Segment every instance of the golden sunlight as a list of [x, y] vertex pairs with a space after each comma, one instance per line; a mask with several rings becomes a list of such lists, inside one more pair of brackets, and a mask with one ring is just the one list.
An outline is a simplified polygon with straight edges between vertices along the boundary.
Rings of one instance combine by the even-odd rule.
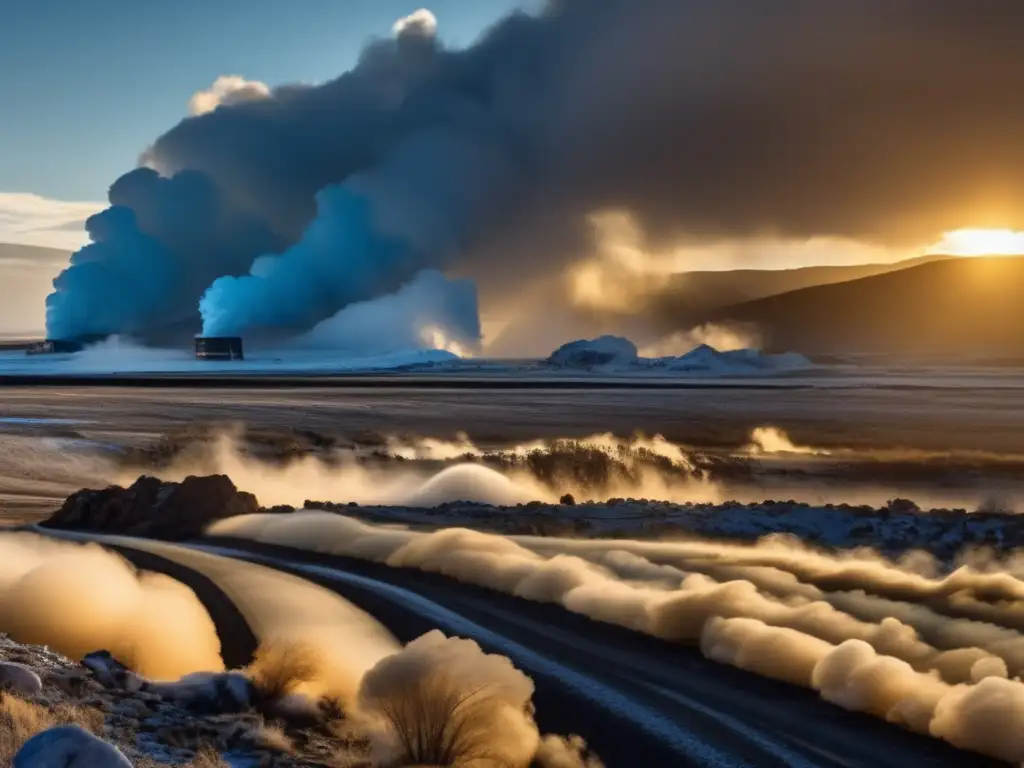
[[447, 351], [463, 358], [469, 358], [473, 356], [474, 350], [468, 345], [462, 344], [455, 340], [450, 338], [443, 328], [435, 325], [427, 325], [420, 330], [420, 339], [428, 348]]
[[1024, 232], [1010, 229], [986, 228], [966, 228], [947, 232], [939, 242], [930, 248], [927, 253], [968, 257], [979, 256], [1024, 255]]

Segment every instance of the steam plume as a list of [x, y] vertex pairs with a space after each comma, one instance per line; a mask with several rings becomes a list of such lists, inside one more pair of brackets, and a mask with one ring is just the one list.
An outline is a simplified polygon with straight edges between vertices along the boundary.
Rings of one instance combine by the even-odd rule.
[[263, 327], [303, 331], [349, 304], [392, 292], [424, 268], [456, 267], [488, 286], [515, 287], [552, 277], [593, 249], [586, 221], [596, 211], [628, 211], [655, 245], [681, 238], [836, 237], [892, 245], [935, 242], [943, 231], [970, 224], [1021, 228], [1024, 106], [1010, 98], [1024, 74], [1024, 56], [1012, 32], [1024, 22], [1024, 8], [1009, 0], [966, 5], [952, 0], [868, 1], [838, 8], [812, 0], [712, 3], [695, 0], [557, 0], [533, 16], [514, 12], [465, 50], [447, 50], [435, 34], [435, 20], [421, 13], [396, 25], [394, 38], [370, 41], [353, 70], [318, 86], [283, 86], [253, 99], [221, 98], [216, 109], [184, 120], [155, 141], [138, 168], [113, 183], [109, 210], [90, 221], [93, 244], [76, 254], [48, 302], [48, 331], [54, 335], [124, 332], [146, 335], [198, 329], [197, 301], [208, 333], [236, 332]]
[[0, 534], [0, 630], [20, 642], [48, 645], [75, 659], [93, 651], [106, 649], [144, 676], [160, 679], [175, 679], [189, 672], [223, 670], [218, 636], [210, 616], [191, 590], [169, 577], [149, 572], [137, 573], [125, 560], [96, 546], [65, 543], [30, 534]]
[[467, 354], [479, 346], [481, 336], [475, 284], [468, 280], [447, 280], [439, 271], [427, 270], [417, 274], [414, 279], [394, 293], [367, 301], [350, 304], [332, 317], [321, 322], [296, 342], [307, 347], [323, 347], [342, 350], [356, 354], [375, 354], [386, 351], [416, 349], [426, 344], [432, 347], [444, 347], [457, 354]]
[[[587, 477], [554, 476], [548, 484], [524, 467], [500, 472], [477, 463], [459, 464], [438, 471], [434, 468], [395, 466], [380, 469], [360, 463], [355, 453], [337, 452], [329, 462], [311, 454], [281, 466], [269, 465], [246, 454], [236, 436], [222, 432], [207, 450], [185, 454], [159, 472], [165, 480], [182, 480], [190, 474], [214, 472], [231, 476], [239, 487], [253, 493], [265, 504], [301, 505], [308, 497], [349, 501], [371, 505], [395, 504], [430, 507], [449, 501], [470, 501], [505, 507], [537, 500], [554, 503], [567, 491], [580, 500], [604, 500], [613, 495], [686, 500], [702, 499], [720, 501], [721, 495], [718, 485], [699, 476], [682, 448], [658, 436], [618, 440], [612, 434], [593, 435], [572, 443], [581, 450], [593, 450], [620, 461], [624, 472], [590, 482]], [[404, 442], [393, 438], [387, 448], [395, 456], [410, 459], [444, 460], [480, 456], [484, 452], [463, 436], [453, 442], [429, 439]], [[525, 459], [531, 452], [548, 450], [543, 441], [514, 446], [506, 455]], [[138, 474], [130, 469], [119, 480], [132, 482]], [[668, 474], [658, 473], [668, 464]]]
[[[282, 652], [309, 656], [313, 668], [292, 692], [314, 699], [323, 696], [339, 699], [349, 706], [355, 703], [360, 680], [376, 663], [399, 649], [399, 644], [383, 625], [339, 596], [300, 578], [257, 565], [232, 560], [174, 545], [131, 539], [120, 542], [136, 549], [146, 550], [199, 572], [214, 582], [240, 610], [259, 644], [265, 668], [268, 657], [279, 656]], [[118, 542], [117, 537], [104, 537], [103, 541]]]
[[846, 708], [866, 712], [966, 748], [1017, 763], [1024, 759], [1024, 743], [1015, 736], [1024, 724], [1024, 683], [1007, 677], [1021, 674], [1023, 638], [1018, 613], [1024, 585], [1009, 573], [961, 569], [942, 579], [919, 574], [916, 563], [894, 564], [870, 553], [830, 556], [774, 539], [750, 547], [702, 542], [644, 542], [499, 536], [461, 529], [443, 529], [429, 533], [378, 527], [332, 515], [301, 512], [286, 516], [248, 516], [215, 523], [210, 533], [364, 558], [396, 567], [418, 568], [536, 601], [557, 603], [574, 612], [673, 641], [697, 645], [710, 659], [819, 691], [823, 698]]

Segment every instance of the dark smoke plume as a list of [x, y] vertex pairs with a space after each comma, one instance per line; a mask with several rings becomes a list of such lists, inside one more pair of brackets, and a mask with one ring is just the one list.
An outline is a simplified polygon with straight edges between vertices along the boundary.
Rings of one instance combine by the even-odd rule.
[[[306, 329], [351, 303], [394, 291], [424, 268], [454, 268], [487, 283], [525, 281], [556, 273], [591, 247], [584, 217], [598, 209], [628, 209], [655, 242], [687, 237], [836, 236], [894, 245], [933, 242], [943, 230], [964, 226], [1024, 226], [1024, 101], [1016, 97], [1024, 71], [1024, 51], [1019, 44], [1024, 6], [1013, 0], [852, 0], [840, 4], [813, 0], [552, 0], [539, 15], [512, 14], [465, 51], [446, 50], [427, 24], [408, 24], [396, 37], [368, 43], [353, 71], [318, 86], [287, 86], [184, 120], [152, 144], [143, 161], [170, 179], [136, 170], [113, 185], [110, 202], [136, 213], [106, 213], [103, 226], [90, 227], [96, 242], [78, 254], [48, 303], [49, 330], [59, 334], [118, 330], [148, 333], [175, 322], [195, 322], [198, 299], [209, 330], [223, 332], [260, 328]], [[128, 292], [156, 300], [131, 300], [108, 312], [108, 296]]]

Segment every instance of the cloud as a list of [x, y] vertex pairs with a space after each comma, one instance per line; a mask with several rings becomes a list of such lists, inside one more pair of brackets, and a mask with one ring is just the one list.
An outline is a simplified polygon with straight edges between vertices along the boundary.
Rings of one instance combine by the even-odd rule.
[[271, 93], [269, 86], [262, 82], [253, 80], [248, 80], [238, 75], [222, 75], [217, 78], [210, 88], [198, 91], [191, 98], [188, 105], [189, 115], [196, 116], [211, 112], [220, 106], [236, 104], [244, 102], [268, 98]]
[[[1024, 228], [1024, 143], [1024, 103], [1010, 97], [1024, 77], [1024, 52], [1011, 32], [1024, 24], [1024, 5], [1007, 2], [987, 3], [982, 9], [952, 0], [872, 0], [836, 7], [814, 0], [708, 2], [689, 0], [551, 0], [536, 14], [512, 12], [466, 49], [448, 49], [434, 36], [436, 20], [423, 10], [398, 23], [394, 37], [372, 39], [351, 70], [321, 84], [268, 88], [241, 81], [213, 87], [201, 113], [172, 127], [146, 151], [142, 162], [170, 176], [183, 171], [203, 174], [217, 193], [209, 202], [246, 217], [253, 230], [278, 235], [275, 248], [243, 228], [217, 233], [215, 249], [170, 251], [183, 262], [204, 262], [211, 272], [222, 249], [234, 255], [221, 274], [241, 279], [214, 283], [206, 295], [208, 314], [230, 332], [268, 327], [304, 331], [351, 303], [390, 293], [424, 269], [454, 270], [481, 283], [481, 296], [551, 280], [596, 251], [588, 217], [602, 210], [628, 211], [651, 254], [670, 252], [677, 243], [750, 245], [808, 243], [802, 252], [862, 252], [861, 243], [891, 251], [936, 242], [943, 232], [964, 226]], [[623, 303], [601, 272], [587, 276], [601, 309]], [[618, 270], [643, 282], [658, 270]], [[190, 285], [172, 305], [176, 308], [196, 298]], [[141, 222], [144, 234], [163, 237]]]
[[87, 241], [84, 223], [85, 219], [103, 208], [105, 204], [97, 202], [74, 202], [57, 200], [29, 193], [0, 192], [0, 243], [22, 244], [66, 250], [75, 250]]
[[429, 9], [421, 8], [413, 13], [396, 21], [393, 27], [393, 32], [396, 37], [400, 37], [408, 35], [431, 38], [435, 36], [438, 24], [436, 16]]

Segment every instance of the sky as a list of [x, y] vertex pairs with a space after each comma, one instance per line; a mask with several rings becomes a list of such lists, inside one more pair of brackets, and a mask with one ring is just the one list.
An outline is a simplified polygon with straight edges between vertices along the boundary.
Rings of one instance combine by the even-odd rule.
[[[0, 242], [75, 250], [84, 243], [83, 221], [102, 208], [114, 180], [113, 211], [95, 221], [96, 243], [66, 270], [54, 293], [68, 323], [128, 309], [105, 298], [120, 279], [119, 295], [134, 297], [132, 323], [206, 310], [213, 317], [273, 326], [298, 306], [318, 317], [369, 291], [398, 289], [412, 268], [438, 268], [479, 282], [483, 312], [523, 314], [535, 289], [558, 283], [559, 298], [577, 304], [579, 294], [632, 298], [634, 282], [644, 296], [673, 273], [703, 269], [774, 268], [889, 261], [934, 251], [967, 255], [1024, 250], [1023, 105], [1005, 97], [1024, 77], [1024, 57], [1011, 31], [1024, 19], [1019, 5], [995, 4], [979, 16], [964, 7], [919, 0], [869, 0], [840, 7], [797, 0], [705, 2], [696, 0], [166, 0], [36, 0], [5, 9], [0, 22]], [[60, 263], [50, 255], [39, 259], [37, 318]], [[6, 270], [25, 263], [26, 253], [0, 254], [0, 292], [24, 292]], [[517, 6], [547, 11], [483, 33]], [[249, 311], [263, 307], [286, 313], [270, 322]], [[288, 271], [289, 279], [269, 279], [270, 267]], [[275, 290], [275, 304], [249, 299]], [[496, 298], [516, 297], [508, 312]], [[300, 287], [310, 296], [283, 295]]]
[[[156, 137], [187, 115], [190, 98], [223, 75], [238, 75], [273, 86], [284, 83], [325, 81], [350, 68], [369, 37], [390, 35], [393, 23], [421, 7], [410, 0], [203, 0], [91, 0], [85, 4], [57, 0], [5, 4], [0, 31], [0, 231], [0, 240], [73, 249], [84, 240], [78, 221], [103, 205], [110, 182], [135, 165], [139, 155]], [[512, 8], [531, 6], [531, 0], [433, 0], [428, 7], [439, 19], [439, 36], [448, 44], [462, 48]]]

